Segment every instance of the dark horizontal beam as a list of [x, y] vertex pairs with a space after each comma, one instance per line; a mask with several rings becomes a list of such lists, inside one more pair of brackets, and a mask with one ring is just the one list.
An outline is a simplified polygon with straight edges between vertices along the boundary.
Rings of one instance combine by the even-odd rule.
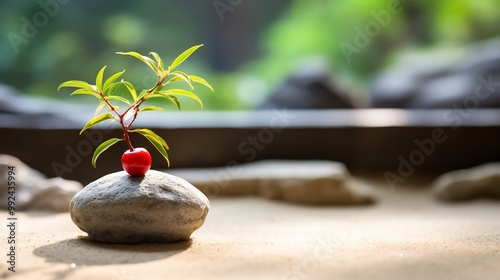
[[[151, 127], [169, 143], [172, 167], [205, 167], [222, 166], [264, 159], [324, 159], [344, 162], [352, 171], [376, 173], [381, 176], [388, 171], [396, 173], [404, 160], [413, 165], [415, 174], [438, 174], [446, 171], [473, 166], [481, 163], [500, 160], [500, 110], [477, 110], [468, 115], [451, 115], [447, 110], [415, 111], [373, 109], [369, 110], [303, 111], [271, 112], [228, 112], [178, 113], [162, 114], [160, 119], [146, 114], [136, 125]], [[59, 175], [54, 168], [54, 164], [64, 166], [62, 177], [88, 182], [108, 173], [121, 169], [120, 158], [126, 147], [120, 143], [112, 147], [99, 158], [96, 170], [90, 164], [91, 154], [100, 141], [112, 137], [121, 137], [121, 130], [95, 129], [84, 135], [78, 135], [83, 124], [76, 120], [69, 128], [42, 122], [44, 128], [34, 127], [35, 120], [23, 127], [10, 127], [2, 116], [0, 132], [0, 153], [12, 154], [49, 176]], [[146, 146], [151, 152], [155, 169], [166, 169], [166, 163], [144, 138], [134, 135], [133, 142], [136, 146]]]

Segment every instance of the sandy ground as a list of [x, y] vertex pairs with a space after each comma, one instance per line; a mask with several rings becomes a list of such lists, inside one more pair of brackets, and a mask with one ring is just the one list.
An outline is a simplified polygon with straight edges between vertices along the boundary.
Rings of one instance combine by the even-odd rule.
[[[445, 204], [435, 201], [427, 190], [400, 188], [392, 193], [382, 186], [376, 187], [379, 203], [371, 206], [355, 207], [310, 207], [293, 205], [256, 198], [217, 198], [211, 200], [211, 210], [204, 226], [193, 234], [190, 242], [173, 244], [115, 245], [88, 242], [84, 234], [72, 222], [68, 214], [18, 213], [16, 273], [7, 271], [7, 242], [3, 237], [2, 254], [5, 260], [0, 262], [0, 277], [12, 279], [245, 279], [457, 279], [500, 279], [500, 202], [482, 200], [459, 204]], [[7, 235], [6, 227], [2, 226], [2, 237]], [[7, 212], [0, 213], [7, 224]]]

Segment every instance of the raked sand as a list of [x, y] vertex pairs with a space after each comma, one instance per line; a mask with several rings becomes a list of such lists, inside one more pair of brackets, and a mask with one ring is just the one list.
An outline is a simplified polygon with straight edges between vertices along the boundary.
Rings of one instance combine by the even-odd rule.
[[[15, 273], [7, 271], [7, 240], [2, 238], [3, 259], [0, 263], [0, 277], [12, 279], [128, 279], [363, 279], [500, 279], [500, 202], [482, 200], [458, 204], [447, 204], [435, 201], [426, 188], [399, 188], [393, 193], [380, 184], [370, 181], [377, 193], [378, 203], [370, 206], [354, 207], [317, 207], [299, 206], [252, 197], [212, 199], [210, 212], [204, 226], [193, 234], [190, 242], [171, 244], [115, 245], [88, 242], [85, 236], [72, 222], [68, 213], [52, 214], [31, 212], [18, 213], [16, 242], [18, 246]], [[2, 237], [7, 235], [6, 226], [2, 226]], [[4, 210], [1, 214], [7, 224], [7, 214]]]

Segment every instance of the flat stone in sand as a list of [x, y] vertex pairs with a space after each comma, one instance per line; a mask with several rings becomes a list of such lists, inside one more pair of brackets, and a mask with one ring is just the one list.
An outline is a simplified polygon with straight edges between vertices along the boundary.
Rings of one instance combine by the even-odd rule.
[[[9, 180], [9, 171], [14, 172], [15, 185], [16, 189], [15, 204], [16, 211], [31, 210], [36, 210], [60, 212], [67, 212], [69, 203], [74, 195], [83, 188], [82, 184], [76, 181], [68, 180], [59, 177], [47, 179], [45, 175], [32, 168], [17, 158], [10, 155], [0, 154], [0, 208], [7, 209]], [[8, 168], [13, 166], [13, 171]]]
[[433, 185], [433, 192], [438, 199], [446, 201], [464, 201], [479, 198], [491, 198], [500, 199], [500, 163], [489, 163], [468, 169], [458, 170], [446, 173], [437, 178]]
[[220, 168], [167, 170], [172, 174], [184, 178], [208, 196], [227, 196], [258, 195], [272, 199], [298, 204], [315, 205], [345, 205], [368, 204], [373, 203], [374, 199], [368, 189], [352, 179], [344, 164], [338, 162], [319, 160], [296, 161], [290, 160], [265, 160], [256, 162]]

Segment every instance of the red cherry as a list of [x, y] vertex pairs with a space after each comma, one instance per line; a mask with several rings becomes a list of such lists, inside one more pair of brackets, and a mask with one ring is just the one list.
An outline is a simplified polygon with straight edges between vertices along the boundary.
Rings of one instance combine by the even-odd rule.
[[124, 152], [121, 159], [123, 168], [129, 175], [139, 177], [144, 176], [151, 166], [152, 161], [151, 157], [149, 153], [146, 149], [142, 148], [136, 148], [132, 151], [128, 150]]

